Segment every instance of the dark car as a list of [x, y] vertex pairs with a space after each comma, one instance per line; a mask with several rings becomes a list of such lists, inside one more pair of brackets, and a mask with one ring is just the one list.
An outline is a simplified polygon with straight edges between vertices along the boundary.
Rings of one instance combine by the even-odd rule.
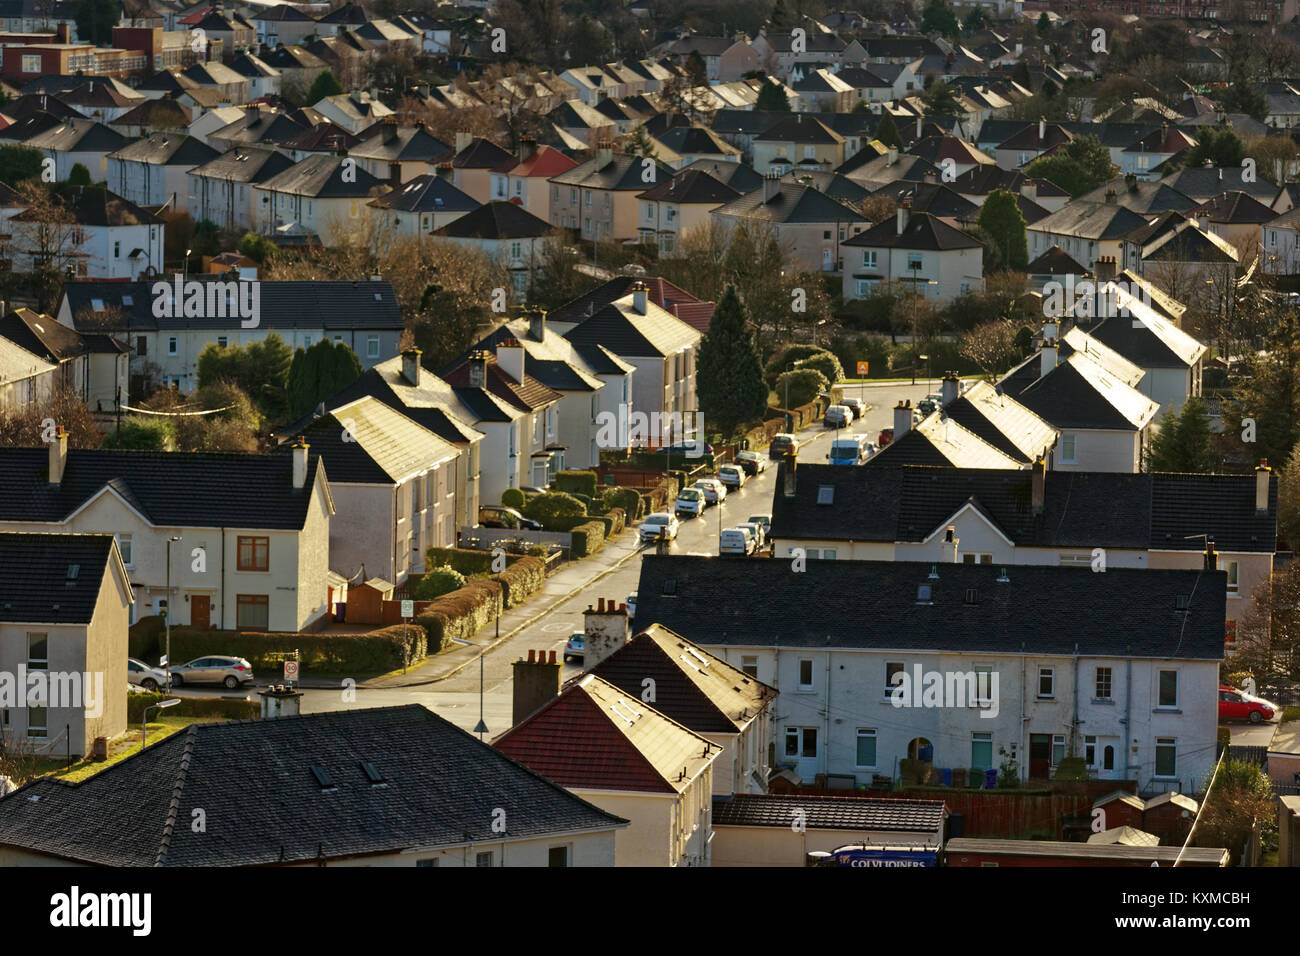
[[506, 506], [489, 505], [479, 507], [479, 523], [480, 527], [532, 530], [543, 530], [541, 523], [531, 519], [526, 518], [516, 510]]
[[735, 464], [739, 466], [750, 476], [754, 476], [766, 470], [769, 464], [768, 459], [757, 452], [751, 451], [741, 451], [736, 454]]
[[787, 433], [778, 433], [771, 439], [767, 456], [774, 461], [782, 459], [789, 453], [798, 453], [799, 444], [795, 436]]
[[853, 410], [856, 419], [861, 419], [866, 413], [868, 409], [866, 402], [860, 398], [852, 397], [842, 397], [839, 403], [847, 406]]
[[881, 430], [878, 435], [877, 444], [877, 448], [883, 448], [891, 444], [894, 439], [894, 427], [888, 427]]

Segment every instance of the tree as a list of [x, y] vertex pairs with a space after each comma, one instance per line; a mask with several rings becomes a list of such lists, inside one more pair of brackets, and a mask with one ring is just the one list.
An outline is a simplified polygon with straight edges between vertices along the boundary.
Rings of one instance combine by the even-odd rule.
[[90, 173], [87, 167], [80, 163], [75, 163], [71, 169], [67, 180], [68, 184], [76, 186], [88, 186], [92, 185]]
[[64, 282], [69, 275], [75, 275], [77, 264], [86, 258], [82, 248], [86, 237], [75, 216], [57, 193], [38, 182], [27, 181], [18, 187], [25, 209], [10, 219], [13, 238], [13, 249], [30, 273], [29, 285], [36, 298], [38, 311], [49, 312], [61, 293]]
[[122, 420], [120, 427], [109, 431], [103, 438], [102, 448], [156, 451], [175, 451], [174, 427], [170, 419], [151, 416], [129, 415]]
[[903, 142], [895, 120], [892, 114], [886, 111], [882, 115], [875, 138], [885, 146], [902, 150]]
[[201, 388], [187, 396], [174, 389], [161, 389], [141, 403], [140, 407], [162, 413], [170, 413], [171, 417], [160, 419], [169, 423], [174, 449], [185, 452], [208, 451], [255, 453], [264, 449], [260, 434], [262, 419], [245, 392], [233, 384], [219, 383]]
[[998, 318], [979, 325], [962, 337], [959, 354], [979, 366], [991, 380], [1006, 370], [1019, 358], [1019, 350], [1016, 344], [1016, 328], [1008, 319]]
[[74, 19], [78, 39], [82, 43], [88, 43], [98, 46], [107, 46], [112, 38], [112, 29], [120, 22], [121, 12], [118, 3], [113, 0], [81, 0], [77, 5]]
[[81, 449], [98, 447], [102, 438], [90, 409], [73, 389], [64, 384], [59, 384], [49, 399], [28, 404], [17, 404], [0, 413], [0, 447], [42, 447], [51, 424], [64, 427], [70, 448]]
[[1269, 311], [1275, 326], [1268, 340], [1268, 350], [1250, 357], [1225, 423], [1234, 436], [1242, 440], [1242, 449], [1248, 460], [1266, 459], [1273, 462], [1286, 462], [1300, 437], [1300, 320], [1292, 309], [1278, 307]]
[[413, 589], [413, 596], [416, 600], [431, 601], [464, 586], [466, 582], [465, 577], [449, 565], [440, 565], [434, 567], [422, 576]]
[[1293, 552], [1300, 543], [1300, 443], [1292, 451], [1278, 475], [1278, 499], [1277, 532], [1279, 537], [1278, 550], [1289, 550]]
[[542, 242], [539, 253], [530, 266], [529, 289], [529, 305], [549, 310], [558, 307], [592, 291], [601, 284], [601, 280], [588, 272], [579, 269], [580, 257], [576, 249], [571, 248], [566, 242], [562, 231], [557, 230], [547, 236]]
[[1248, 672], [1259, 681], [1287, 677], [1300, 678], [1300, 566], [1292, 563], [1272, 573], [1271, 579], [1262, 581], [1252, 595], [1252, 603], [1237, 624], [1235, 639], [1225, 669]]
[[988, 24], [981, 8], [975, 5], [970, 11], [962, 24], [963, 32], [972, 33], [984, 29]]
[[1024, 61], [1017, 62], [1012, 72], [1012, 81], [1028, 90], [1032, 89], [1032, 82], [1028, 67]]
[[1198, 846], [1229, 849], [1233, 865], [1240, 865], [1243, 852], [1260, 825], [1266, 830], [1275, 828], [1276, 799], [1269, 778], [1261, 767], [1249, 761], [1225, 759], [1218, 766], [1199, 813], [1195, 841]]
[[1245, 146], [1240, 137], [1230, 129], [1203, 128], [1197, 134], [1197, 144], [1188, 151], [1185, 161], [1187, 167], [1203, 166], [1207, 160], [1215, 167], [1235, 167], [1240, 168], [1245, 154]]
[[655, 141], [647, 134], [646, 127], [642, 124], [637, 126], [627, 138], [623, 147], [623, 152], [631, 156], [646, 157], [653, 159], [657, 158]]
[[212, 257], [219, 254], [221, 245], [221, 231], [217, 224], [204, 218], [196, 223], [191, 238], [191, 246], [195, 255]]
[[1158, 431], [1147, 448], [1146, 471], [1151, 472], [1188, 473], [1212, 473], [1215, 469], [1215, 461], [1212, 452], [1212, 439], [1206, 405], [1202, 398], [1193, 396], [1187, 400], [1180, 411], [1167, 413], [1162, 420]]
[[750, 316], [741, 301], [734, 285], [728, 284], [699, 347], [696, 378], [701, 410], [711, 427], [716, 426], [725, 437], [730, 437], [737, 427], [761, 416], [767, 407], [768, 391], [756, 342], [750, 327]]
[[259, 264], [267, 263], [276, 252], [277, 248], [269, 238], [250, 232], [242, 236], [237, 245], [238, 251]]
[[756, 111], [779, 112], [791, 112], [789, 100], [782, 86], [768, 79], [763, 84], [759, 90], [757, 99], [754, 107]]
[[1003, 261], [1009, 269], [1024, 270], [1028, 264], [1028, 252], [1026, 224], [1016, 200], [1016, 196], [1007, 190], [997, 189], [991, 192], [982, 207], [977, 221], [980, 228], [986, 231], [1000, 248]]
[[263, 339], [248, 344], [223, 347], [211, 343], [201, 351], [196, 364], [200, 390], [219, 384], [233, 384], [247, 394], [259, 412], [274, 425], [286, 422], [289, 410], [286, 388], [289, 369], [292, 363], [293, 353], [278, 334], [270, 333]]
[[777, 401], [787, 409], [797, 408], [811, 402], [830, 388], [829, 383], [822, 373], [812, 369], [799, 368], [782, 374], [778, 377], [775, 387]]
[[1078, 136], [1053, 155], [1036, 159], [1024, 171], [1027, 178], [1044, 178], [1068, 191], [1073, 198], [1093, 189], [1112, 178], [1114, 167], [1110, 160], [1109, 152], [1096, 137], [1089, 136]]
[[315, 104], [327, 97], [341, 94], [345, 92], [331, 71], [325, 70], [318, 74], [312, 83], [306, 96], [306, 104]]
[[40, 150], [22, 145], [0, 145], [0, 182], [16, 187], [24, 181], [41, 179], [44, 155]]
[[956, 36], [961, 32], [956, 15], [948, 4], [943, 0], [929, 0], [922, 12], [919, 28], [922, 34], [938, 33], [948, 37]]
[[1051, 31], [1052, 23], [1047, 11], [1043, 11], [1037, 21], [1036, 26], [1036, 32], [1040, 37], [1044, 37]]
[[290, 417], [296, 420], [308, 414], [318, 403], [342, 390], [360, 377], [362, 370], [359, 359], [346, 343], [322, 339], [309, 347], [296, 350], [287, 375], [287, 385]]
[[957, 98], [957, 93], [954, 87], [940, 79], [936, 79], [926, 87], [920, 97], [925, 115], [951, 115], [962, 116], [966, 111]]

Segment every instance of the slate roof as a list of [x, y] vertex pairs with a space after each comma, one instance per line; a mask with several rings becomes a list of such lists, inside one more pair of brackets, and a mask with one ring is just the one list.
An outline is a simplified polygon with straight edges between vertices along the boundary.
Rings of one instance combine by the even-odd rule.
[[715, 179], [742, 194], [761, 188], [764, 178], [751, 167], [742, 163], [723, 162], [707, 159], [700, 159], [683, 168], [682, 173], [697, 170], [704, 171]]
[[895, 467], [905, 465], [925, 465], [938, 467], [1013, 468], [1021, 464], [1021, 456], [1007, 454], [954, 419], [944, 417], [938, 412], [929, 415], [882, 449], [865, 463], [863, 467]]
[[[521, 344], [526, 353], [525, 373], [552, 389], [559, 391], [596, 391], [605, 385], [596, 375], [612, 373], [593, 368], [574, 345], [557, 332], [548, 328], [543, 331], [543, 340], [539, 341], [530, 335], [530, 324], [527, 317], [506, 322], [477, 342], [461, 356], [449, 363], [447, 367], [456, 368], [475, 349], [487, 349], [493, 351], [506, 340], [513, 339]], [[631, 371], [635, 367], [610, 355], [609, 360], [617, 364], [622, 372]]]
[[1103, 202], [1093, 203], [1075, 200], [1031, 226], [1034, 230], [1046, 233], [1091, 239], [1095, 241], [1119, 239], [1133, 230], [1147, 225], [1147, 220], [1136, 212], [1122, 205]]
[[503, 166], [507, 168], [514, 165], [517, 160], [513, 154], [489, 140], [477, 136], [462, 150], [455, 153], [454, 157], [444, 157], [444, 161], [450, 160], [455, 168], [476, 168], [497, 169]]
[[[872, 196], [886, 196], [894, 200], [896, 205], [900, 205], [905, 201], [909, 203], [913, 214], [923, 212], [938, 218], [973, 222], [977, 220], [981, 206], [964, 197], [945, 183], [910, 181], [902, 179], [890, 183], [875, 191]], [[1017, 193], [1015, 197], [1019, 203], [1024, 199]]]
[[[642, 157], [613, 153], [608, 161], [602, 164], [599, 155], [552, 178], [551, 182], [561, 185], [598, 189], [642, 192], [647, 184], [642, 178]], [[666, 165], [656, 162], [654, 167], [656, 171], [655, 182], [671, 179], [676, 172]]]
[[866, 217], [812, 187], [780, 181], [766, 200], [762, 189], [741, 196], [712, 211], [714, 216], [728, 216], [784, 224], [867, 223]]
[[958, 164], [997, 165], [995, 160], [972, 145], [954, 136], [927, 136], [908, 147], [908, 154], [924, 159], [934, 165], [941, 166], [944, 159], [951, 159]]
[[1114, 191], [1116, 204], [1143, 214], [1155, 214], [1172, 210], [1182, 212], [1197, 206], [1196, 201], [1163, 181], [1152, 182], [1143, 180], [1134, 181], [1131, 185], [1121, 175], [1078, 197], [1077, 202], [1104, 203], [1109, 192]]
[[512, 202], [496, 200], [486, 203], [436, 230], [432, 235], [449, 238], [465, 238], [499, 240], [522, 238], [537, 238], [547, 235], [554, 227], [549, 223]]
[[656, 136], [655, 139], [662, 143], [669, 149], [681, 155], [733, 157], [739, 158], [741, 151], [727, 143], [711, 130], [696, 126], [675, 126]]
[[798, 811], [802, 811], [807, 828], [811, 830], [853, 830], [869, 832], [912, 832], [934, 836], [940, 843], [947, 811], [943, 800], [926, 800], [871, 798], [852, 796], [824, 796], [738, 793], [731, 796], [714, 796], [712, 826], [779, 827], [788, 828]]
[[742, 731], [778, 693], [776, 689], [761, 682], [664, 627], [651, 625], [589, 671], [635, 699], [640, 699], [646, 677], [654, 681], [656, 711], [699, 734], [732, 734]]
[[1229, 190], [1240, 190], [1266, 204], [1271, 203], [1276, 197], [1279, 190], [1277, 185], [1264, 176], [1257, 174], [1253, 181], [1245, 181], [1243, 167], [1209, 167], [1199, 166], [1182, 168], [1161, 181], [1198, 202], [1203, 202]]
[[896, 217], [891, 217], [844, 241], [841, 245], [846, 246], [873, 248], [892, 248], [943, 251], [981, 247], [979, 241], [927, 212], [913, 212], [900, 235], [897, 229]]
[[480, 207], [480, 203], [457, 188], [448, 179], [432, 174], [422, 174], [387, 193], [371, 201], [370, 206], [414, 213], [469, 212]]
[[1054, 446], [1058, 433], [1051, 425], [1008, 395], [1002, 394], [990, 383], [982, 381], [974, 384], [965, 392], [943, 406], [942, 414], [1011, 458], [1022, 463], [1031, 463], [1037, 455]]
[[[719, 560], [715, 557], [644, 554], [638, 585], [637, 619], [663, 625], [703, 645], [881, 649], [918, 652], [950, 651], [1053, 655], [1222, 660], [1226, 603], [1226, 572], [1219, 571], [1109, 568], [1104, 575], [1073, 567], [1017, 565], [1002, 568], [962, 563], [810, 560], [805, 574], [791, 574], [788, 562], [763, 558]], [[919, 584], [931, 587], [929, 604], [917, 604]], [[970, 588], [976, 590], [974, 605], [965, 602]], [[1187, 599], [1187, 612], [1178, 611], [1179, 599]], [[817, 600], [816, 595], [835, 595], [833, 600]], [[668, 580], [674, 594], [663, 594]], [[1009, 580], [997, 581], [1004, 569]]]
[[[507, 838], [552, 837], [625, 825], [624, 821], [576, 797], [417, 704], [341, 711], [272, 719], [195, 724], [77, 784], [42, 776], [0, 801], [0, 843], [67, 859], [108, 866], [254, 866], [388, 854], [416, 848], [502, 840], [493, 828], [497, 807], [506, 810]], [[196, 833], [185, 823], [199, 807], [213, 820], [237, 821], [237, 825]], [[384, 781], [376, 786], [364, 773], [363, 762], [372, 764]], [[312, 768], [325, 772], [332, 787], [323, 789]]]
[[1276, 213], [1266, 204], [1239, 190], [1231, 190], [1217, 195], [1186, 213], [1190, 219], [1205, 215], [1211, 223], [1245, 224], [1260, 224], [1270, 221], [1276, 217]]
[[1026, 272], [1031, 275], [1037, 274], [1060, 275], [1082, 275], [1089, 272], [1088, 268], [1075, 260], [1055, 244], [1027, 265]]
[[355, 158], [391, 162], [432, 162], [445, 155], [449, 149], [448, 145], [433, 135], [422, 126], [400, 126], [395, 123], [381, 121], [362, 131], [360, 141], [349, 149], [349, 155]]
[[25, 120], [21, 120], [0, 131], [0, 139], [16, 141], [35, 148], [59, 151], [80, 151], [109, 152], [120, 148], [128, 143], [128, 138], [105, 124], [89, 119], [67, 118], [50, 123], [43, 119], [50, 114], [34, 114]]
[[386, 184], [356, 163], [347, 170], [352, 174], [349, 181], [345, 181], [343, 164], [346, 158], [332, 153], [307, 156], [300, 162], [260, 184], [260, 188], [270, 191], [287, 193], [325, 199], [332, 198], [369, 198], [373, 187], [381, 187]]
[[787, 172], [781, 177], [783, 181], [809, 186], [814, 188], [840, 203], [846, 204], [859, 202], [871, 195], [871, 191], [859, 181], [829, 170], [813, 170], [796, 167]]
[[722, 749], [641, 701], [640, 694], [631, 695], [589, 673], [492, 743], [502, 752], [564, 787], [659, 793], [682, 793], [716, 758]]
[[64, 534], [0, 532], [0, 623], [91, 624], [105, 574], [113, 559], [114, 537], [110, 534]]
[[31, 353], [54, 363], [92, 351], [83, 336], [53, 318], [24, 307], [20, 307], [0, 317], [0, 335]]
[[682, 204], [724, 204], [738, 197], [741, 193], [721, 182], [708, 173], [700, 169], [688, 169], [665, 181], [660, 182], [637, 196], [638, 199], [659, 201]]
[[462, 395], [477, 392], [488, 393], [496, 399], [518, 409], [530, 412], [560, 400], [564, 396], [545, 385], [530, 374], [529, 365], [525, 357], [523, 380], [519, 382], [501, 368], [497, 356], [495, 352], [487, 358], [485, 384], [481, 389], [469, 383], [469, 359], [446, 371], [441, 377]]
[[[130, 201], [99, 186], [75, 186], [65, 183], [53, 186], [53, 194], [59, 204], [69, 217], [79, 225], [105, 227], [114, 226], [153, 225], [162, 224], [164, 220]], [[11, 221], [35, 222], [37, 213], [30, 208], [13, 216]]]
[[248, 183], [260, 183], [293, 166], [293, 160], [278, 150], [262, 147], [241, 145], [233, 147], [217, 157], [190, 170], [188, 175], [208, 177], [225, 181]]
[[646, 357], [671, 355], [683, 348], [696, 344], [701, 337], [698, 331], [647, 299], [646, 315], [637, 314], [633, 307], [633, 297], [629, 294], [599, 308], [589, 317], [565, 333], [565, 338], [574, 344], [585, 357], [596, 347], [603, 347], [621, 357]]
[[[795, 496], [773, 495], [772, 535], [779, 540], [817, 539], [920, 543], [944, 528], [954, 514], [973, 498], [1001, 533], [1019, 547], [1149, 549], [1198, 552], [1204, 549], [1204, 540], [1184, 535], [1211, 534], [1219, 551], [1272, 554], [1276, 544], [1277, 479], [1271, 479], [1269, 512], [1255, 513], [1255, 476], [1046, 471], [1043, 512], [1034, 516], [1031, 507], [1032, 475], [1027, 470], [925, 467], [921, 466], [848, 468], [817, 463], [799, 463]], [[817, 505], [818, 488], [823, 485], [835, 486], [833, 506]]]
[[[1080, 352], [1075, 352], [1017, 394], [1018, 401], [1059, 429], [1140, 430], [1153, 420], [1160, 406], [1120, 379], [1096, 361]], [[1030, 362], [1039, 362], [1039, 355], [1030, 356]]]
[[97, 449], [69, 449], [62, 482], [56, 486], [48, 481], [49, 448], [0, 448], [0, 485], [8, 490], [0, 500], [0, 521], [61, 523], [110, 485], [154, 527], [234, 527], [254, 529], [301, 530], [306, 519], [319, 466], [313, 462], [303, 489], [292, 488], [291, 462], [286, 458], [255, 454], [156, 452]]
[[1144, 369], [1163, 368], [1188, 369], [1193, 367], [1207, 354], [1208, 348], [1139, 301], [1125, 296], [1119, 298], [1119, 304], [1129, 310], [1129, 315], [1119, 314], [1106, 319], [1087, 331], [1090, 336], [1118, 353], [1129, 361]]

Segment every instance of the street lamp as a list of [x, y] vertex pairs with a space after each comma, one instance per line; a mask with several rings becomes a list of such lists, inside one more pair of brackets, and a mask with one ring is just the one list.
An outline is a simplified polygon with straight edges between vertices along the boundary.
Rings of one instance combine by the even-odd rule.
[[187, 276], [188, 266], [188, 260], [191, 255], [193, 250], [187, 248], [185, 251], [185, 257], [183, 261], [183, 278]]
[[[483, 735], [489, 731], [484, 719], [484, 651], [480, 649], [479, 659], [480, 663], [480, 718], [474, 730], [481, 742], [483, 739]], [[465, 646], [482, 648], [480, 644], [452, 637], [452, 642]], [[498, 637], [499, 635], [499, 615], [498, 613]]]
[[929, 390], [930, 372], [929, 360], [930, 356], [927, 354], [919, 354], [918, 360], [927, 362], [926, 363], [927, 370], [926, 383], [927, 390]]
[[794, 361], [787, 373], [785, 390], [784, 405], [786, 411], [787, 425], [787, 429], [793, 431], [793, 420], [789, 410], [789, 397], [788, 393], [790, 380], [788, 376], [792, 372], [807, 361], [809, 359], [803, 359]]
[[166, 692], [170, 694], [171, 686], [171, 676], [170, 669], [171, 665], [170, 650], [170, 621], [173, 599], [171, 581], [171, 547], [173, 543], [181, 540], [181, 535], [174, 535], [167, 538], [166, 561], [166, 578], [167, 600], [165, 619], [165, 654], [164, 667], [166, 671]]
[[146, 707], [144, 710], [142, 718], [142, 743], [141, 750], [143, 751], [146, 745], [147, 725], [147, 716], [149, 711], [157, 709], [166, 709], [181, 703], [181, 698], [171, 698]]

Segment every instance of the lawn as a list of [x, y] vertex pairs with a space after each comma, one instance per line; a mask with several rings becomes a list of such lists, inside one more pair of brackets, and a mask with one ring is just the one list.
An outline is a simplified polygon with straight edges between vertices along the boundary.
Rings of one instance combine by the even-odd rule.
[[[80, 760], [67, 767], [66, 760], [54, 758], [42, 761], [36, 775], [56, 777], [71, 782], [85, 780], [106, 768], [140, 751], [141, 729], [138, 724], [132, 726], [124, 735], [109, 742], [109, 755], [106, 761]], [[194, 723], [211, 722], [224, 719], [180, 716], [175, 717], [163, 714], [149, 721], [147, 728], [147, 745], [151, 746]]]

